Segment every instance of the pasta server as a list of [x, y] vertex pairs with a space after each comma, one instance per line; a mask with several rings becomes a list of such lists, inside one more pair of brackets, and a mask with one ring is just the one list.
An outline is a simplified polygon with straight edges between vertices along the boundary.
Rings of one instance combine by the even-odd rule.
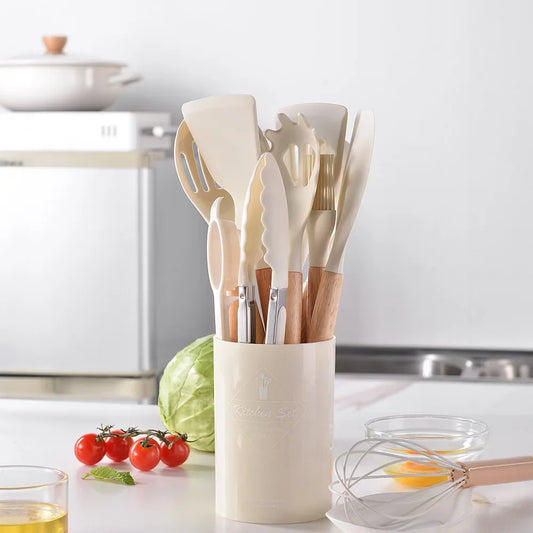
[[229, 308], [236, 298], [230, 294], [237, 285], [237, 279], [239, 252], [239, 233], [233, 220], [222, 219], [223, 205], [227, 200], [219, 196], [212, 204], [207, 239], [207, 254], [209, 278], [214, 296], [215, 326], [215, 333], [217, 338], [227, 341], [231, 340], [230, 329]]
[[309, 216], [306, 228], [306, 235], [308, 243], [309, 265], [307, 284], [307, 292], [304, 297], [303, 321], [307, 326], [310, 322], [323, 270], [326, 264], [336, 219], [334, 185], [341, 173], [345, 143], [347, 120], [347, 108], [341, 105], [329, 103], [303, 103], [285, 107], [280, 110], [292, 119], [296, 120], [298, 113], [302, 114], [310, 127], [314, 128], [316, 134], [320, 141], [320, 167], [316, 194], [311, 212]]
[[300, 343], [302, 331], [302, 245], [305, 229], [316, 191], [320, 158], [319, 142], [313, 129], [308, 126], [302, 115], [298, 115], [297, 122], [293, 122], [285, 114], [279, 114], [278, 119], [282, 127], [276, 131], [268, 130], [264, 134], [271, 143], [271, 153], [274, 157], [279, 167], [283, 181], [287, 200], [289, 219], [289, 263], [286, 330], [285, 343]]
[[323, 103], [304, 103], [284, 107], [280, 111], [288, 116], [291, 120], [296, 121], [298, 114], [302, 114], [309, 126], [314, 128], [315, 132], [321, 143], [321, 154], [333, 154], [333, 167], [332, 171], [335, 178], [340, 176], [344, 149], [347, 121], [347, 108], [339, 104]]

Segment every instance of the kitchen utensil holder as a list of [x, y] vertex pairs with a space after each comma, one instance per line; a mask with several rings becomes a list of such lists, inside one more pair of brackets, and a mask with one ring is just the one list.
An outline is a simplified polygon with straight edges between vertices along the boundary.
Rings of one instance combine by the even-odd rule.
[[335, 339], [316, 343], [298, 344], [250, 344], [229, 342], [214, 338], [216, 510], [218, 514], [237, 521], [268, 524], [304, 522], [322, 518], [331, 506], [331, 497], [328, 486], [331, 481], [332, 462], [335, 353]]

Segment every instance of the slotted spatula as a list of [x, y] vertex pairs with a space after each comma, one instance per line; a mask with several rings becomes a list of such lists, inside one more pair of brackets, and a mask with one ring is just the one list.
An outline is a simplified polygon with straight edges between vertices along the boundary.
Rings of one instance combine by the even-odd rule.
[[[178, 177], [184, 191], [191, 202], [196, 208], [206, 222], [209, 222], [211, 206], [218, 197], [223, 197], [220, 214], [221, 218], [231, 220], [235, 219], [234, 203], [230, 194], [225, 189], [218, 187], [208, 169], [204, 163], [200, 154], [194, 151], [195, 143], [187, 123], [183, 120], [178, 129], [175, 140], [174, 155], [175, 166]], [[200, 173], [202, 173], [205, 187], [202, 183], [202, 177]]]

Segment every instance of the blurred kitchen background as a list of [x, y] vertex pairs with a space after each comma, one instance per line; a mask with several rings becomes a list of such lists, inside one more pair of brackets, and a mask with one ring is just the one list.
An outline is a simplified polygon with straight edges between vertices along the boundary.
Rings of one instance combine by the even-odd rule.
[[[533, 232], [532, 185], [533, 77], [530, 72], [533, 38], [530, 28], [533, 6], [525, 0], [496, 1], [492, 0], [330, 0], [251, 2], [247, 0], [198, 1], [157, 0], [103, 1], [56, 0], [53, 4], [29, 0], [20, 0], [0, 6], [0, 59], [44, 51], [41, 35], [68, 35], [66, 54], [82, 54], [124, 63], [144, 79], [127, 87], [108, 111], [169, 113], [173, 126], [179, 124], [183, 102], [214, 94], [247, 93], [256, 97], [260, 126], [272, 128], [279, 107], [300, 102], [329, 102], [345, 104], [349, 111], [349, 129], [358, 108], [373, 109], [376, 119], [376, 144], [369, 182], [347, 251], [344, 286], [336, 333], [341, 354], [358, 352], [392, 355], [392, 347], [437, 355], [449, 350], [454, 356], [496, 350], [502, 360], [517, 351], [523, 360], [533, 348]], [[177, 351], [197, 337], [213, 332], [212, 297], [207, 274], [205, 245], [206, 225], [182, 192], [169, 156], [154, 163], [154, 291], [153, 352], [158, 373]], [[0, 396], [16, 394], [5, 378], [28, 373], [8, 331], [0, 325]], [[54, 367], [54, 350], [43, 344], [40, 356], [48, 373], [60, 375], [63, 369]], [[0, 262], [9, 261], [9, 220], [2, 218]], [[19, 314], [20, 336], [31, 336], [35, 326]], [[0, 292], [0, 316], [14, 318]], [[113, 359], [103, 345], [92, 358]], [[10, 284], [3, 269], [0, 290], [7, 291]], [[527, 378], [530, 372], [524, 366], [518, 373]]]

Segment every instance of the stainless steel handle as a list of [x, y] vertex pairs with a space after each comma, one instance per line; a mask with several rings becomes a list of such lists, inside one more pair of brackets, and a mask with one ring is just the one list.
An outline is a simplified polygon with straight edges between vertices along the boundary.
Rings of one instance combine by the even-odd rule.
[[[270, 291], [268, 310], [267, 324], [265, 334], [265, 344], [273, 344], [277, 343], [278, 337], [278, 330], [280, 326], [284, 328], [285, 324], [284, 320], [280, 322], [280, 312], [286, 308], [287, 289], [281, 289], [271, 288]], [[279, 333], [284, 335], [284, 331]]]
[[243, 343], [256, 343], [256, 306], [254, 294], [254, 287], [243, 286], [239, 286], [238, 305], [238, 342]]

